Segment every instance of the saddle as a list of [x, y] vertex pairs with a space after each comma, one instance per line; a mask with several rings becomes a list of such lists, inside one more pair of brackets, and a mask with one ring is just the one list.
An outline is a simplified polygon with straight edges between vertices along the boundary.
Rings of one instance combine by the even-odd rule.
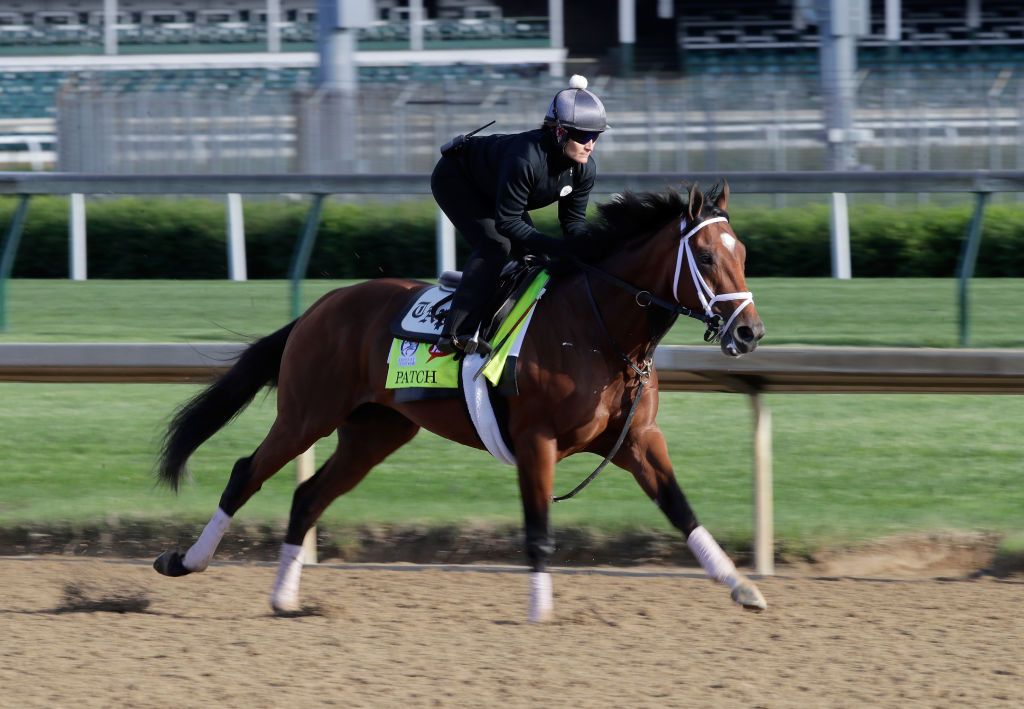
[[[449, 311], [452, 297], [461, 280], [462, 274], [457, 271], [446, 271], [441, 274], [438, 285], [425, 287], [415, 292], [406, 307], [400, 310], [391, 323], [391, 333], [397, 338], [409, 341], [435, 344], [440, 336], [444, 321]], [[533, 255], [527, 255], [522, 258], [509, 262], [501, 272], [494, 295], [486, 306], [485, 315], [481, 320], [480, 337], [490, 342], [501, 325], [536, 274], [546, 266], [546, 261]]]

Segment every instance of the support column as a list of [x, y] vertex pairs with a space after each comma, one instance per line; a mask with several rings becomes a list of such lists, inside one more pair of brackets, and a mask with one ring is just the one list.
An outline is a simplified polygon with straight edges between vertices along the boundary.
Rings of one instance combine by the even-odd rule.
[[356, 45], [356, 29], [369, 25], [373, 16], [373, 7], [370, 0], [317, 0], [317, 41], [320, 65], [317, 86], [354, 92], [357, 88]]
[[117, 11], [118, 4], [117, 0], [103, 0], [104, 24], [104, 55], [114, 55], [118, 54], [117, 22], [118, 10]]
[[618, 25], [620, 60], [620, 75], [627, 77], [632, 76], [633, 72], [636, 37], [636, 15], [635, 0], [618, 0]]
[[[820, 40], [820, 59], [824, 106], [824, 111], [829, 169], [839, 171], [853, 170], [857, 164], [853, 119], [856, 100], [855, 71], [856, 67], [855, 36], [858, 31], [863, 31], [865, 6], [862, 0], [817, 0], [816, 6], [818, 17]], [[850, 278], [849, 235], [845, 195], [834, 194], [832, 200], [831, 235], [833, 276], [837, 278]]]
[[754, 560], [755, 572], [761, 575], [774, 575], [773, 486], [772, 453], [772, 426], [771, 411], [764, 402], [760, 394], [751, 394], [751, 401], [753, 409], [754, 447], [754, 499], [755, 517]]
[[976, 32], [981, 26], [981, 0], [966, 0], [966, 25], [972, 32]]
[[280, 12], [280, 0], [267, 0], [266, 13], [266, 25], [267, 51], [270, 53], [281, 53]]
[[423, 0], [409, 0], [410, 46], [410, 51], [423, 51], [424, 47], [423, 23], [424, 19], [424, 13]]
[[900, 51], [899, 43], [902, 37], [901, 10], [901, 0], [885, 0], [885, 37], [887, 44], [886, 51], [888, 63], [894, 64], [898, 62]]
[[902, 36], [901, 13], [901, 0], [885, 0], [885, 40], [892, 43], [900, 41]]
[[86, 213], [84, 194], [76, 193], [69, 196], [69, 207], [70, 213], [69, 217], [70, 239], [69, 245], [70, 269], [70, 279], [76, 281], [87, 281], [87, 256]]
[[[564, 32], [564, 0], [548, 0], [549, 35], [550, 47], [556, 49], [563, 49], [565, 45]], [[565, 76], [565, 64], [561, 62], [554, 62], [549, 65], [549, 74], [552, 76]]]

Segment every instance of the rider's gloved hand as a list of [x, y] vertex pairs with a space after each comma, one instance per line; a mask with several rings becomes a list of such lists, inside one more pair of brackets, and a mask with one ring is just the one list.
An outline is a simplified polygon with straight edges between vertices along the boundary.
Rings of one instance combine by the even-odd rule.
[[563, 258], [569, 255], [569, 251], [568, 244], [562, 239], [541, 235], [526, 238], [525, 244], [526, 250], [530, 252], [547, 256], [553, 259]]

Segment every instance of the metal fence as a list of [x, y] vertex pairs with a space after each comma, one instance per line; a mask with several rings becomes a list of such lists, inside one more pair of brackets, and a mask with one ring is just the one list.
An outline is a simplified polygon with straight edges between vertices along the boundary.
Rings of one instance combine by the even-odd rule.
[[[123, 173], [421, 173], [429, 171], [437, 158], [437, 146], [451, 136], [495, 120], [494, 132], [516, 132], [536, 127], [563, 80], [480, 79], [399, 81], [362, 86], [356, 98], [306, 89], [282, 90], [258, 85], [168, 92], [83, 86], [63, 92], [58, 101], [59, 167], [62, 171]], [[605, 100], [612, 129], [602, 137], [596, 155], [603, 171], [646, 172], [827, 170], [827, 132], [824, 125], [819, 81], [815, 73], [766, 72], [730, 75], [707, 73], [680, 79], [595, 79], [590, 87]], [[908, 68], [860, 71], [855, 126], [859, 164], [864, 170], [1024, 169], [1024, 79], [1019, 71], [977, 66], [958, 71]]]

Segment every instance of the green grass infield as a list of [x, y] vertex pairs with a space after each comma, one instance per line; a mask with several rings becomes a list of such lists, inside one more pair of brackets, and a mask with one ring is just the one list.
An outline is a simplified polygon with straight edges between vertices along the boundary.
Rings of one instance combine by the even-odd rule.
[[[773, 412], [776, 535], [781, 547], [798, 550], [910, 532], [949, 530], [992, 531], [1006, 535], [1005, 547], [1024, 550], [1021, 516], [1024, 511], [1019, 423], [1024, 420], [1024, 396], [778, 394], [764, 397]], [[174, 408], [198, 390], [188, 385], [0, 384], [0, 456], [0, 527], [56, 522], [97, 523], [112, 519], [204, 522], [214, 510], [234, 459], [250, 453], [267, 430], [274, 413], [274, 394], [264, 397], [198, 451], [192, 462], [193, 478], [177, 496], [155, 485], [152, 472], [159, 439]], [[281, 282], [47, 282], [15, 280], [8, 286], [8, 328], [0, 342], [147, 341], [237, 341], [269, 332], [289, 319], [288, 284]], [[767, 280], [750, 283], [773, 344], [916, 346], [952, 346], [956, 339], [954, 280]], [[518, 523], [520, 511], [514, 471], [481, 453], [421, 433], [327, 511], [324, 524], [401, 523], [405, 524]], [[680, 480], [703, 524], [733, 544], [748, 544], [752, 534], [751, 412], [747, 398], [741, 395], [664, 393], [660, 418]], [[576, 499], [554, 506], [554, 524], [617, 531], [632, 529], [668, 530], [667, 523], [627, 473], [611, 467]], [[1024, 281], [978, 281], [972, 285], [972, 342], [985, 347], [1021, 347]], [[281, 472], [239, 513], [239, 520], [278, 522], [287, 516], [295, 475], [292, 467]], [[598, 457], [581, 454], [558, 465], [556, 492], [566, 492], [598, 463]], [[691, 345], [700, 341], [700, 326], [680, 321], [667, 341]], [[302, 287], [307, 302], [337, 284], [311, 281]], [[325, 461], [334, 443], [330, 438], [317, 445], [317, 461]]]

